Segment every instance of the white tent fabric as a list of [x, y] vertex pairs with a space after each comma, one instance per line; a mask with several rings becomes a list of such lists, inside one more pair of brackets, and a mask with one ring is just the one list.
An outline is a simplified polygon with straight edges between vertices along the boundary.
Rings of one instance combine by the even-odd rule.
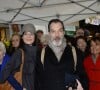
[[94, 15], [100, 14], [100, 0], [0, 0], [0, 23], [6, 23], [4, 24], [8, 23], [7, 24], [13, 23], [16, 24], [14, 23], [20, 24], [31, 23], [39, 25], [44, 25], [48, 24], [49, 20], [54, 19], [52, 18], [57, 18], [61, 19], [64, 23], [70, 23], [84, 19], [91, 16], [96, 16]]

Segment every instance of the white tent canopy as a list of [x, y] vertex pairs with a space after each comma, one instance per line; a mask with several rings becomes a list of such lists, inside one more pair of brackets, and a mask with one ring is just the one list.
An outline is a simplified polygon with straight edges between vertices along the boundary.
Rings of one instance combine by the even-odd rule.
[[100, 14], [100, 4], [99, 0], [0, 0], [0, 23], [15, 23], [19, 24], [32, 23], [38, 25], [44, 25], [48, 24], [49, 20], [53, 19], [54, 18], [58, 18], [62, 20], [65, 24], [68, 23], [70, 23], [84, 19], [91, 16], [96, 16], [94, 15]]

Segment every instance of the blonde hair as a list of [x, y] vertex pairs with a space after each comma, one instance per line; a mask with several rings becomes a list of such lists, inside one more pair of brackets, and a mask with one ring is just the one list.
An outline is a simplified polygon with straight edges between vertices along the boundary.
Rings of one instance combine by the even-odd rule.
[[43, 34], [40, 40], [42, 44], [48, 44], [49, 36], [50, 35], [46, 34], [44, 36]]
[[3, 42], [0, 41], [0, 51], [2, 51], [5, 55], [6, 51], [6, 48]]

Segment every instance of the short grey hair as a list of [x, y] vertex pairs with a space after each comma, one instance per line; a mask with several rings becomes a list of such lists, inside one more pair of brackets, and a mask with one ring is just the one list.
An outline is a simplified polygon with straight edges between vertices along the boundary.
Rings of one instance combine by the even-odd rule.
[[48, 34], [44, 34], [44, 36], [43, 34], [40, 40], [40, 41], [43, 45], [46, 44], [47, 46], [49, 39], [49, 35]]
[[2, 51], [5, 55], [6, 51], [6, 48], [3, 42], [0, 41], [0, 51]]

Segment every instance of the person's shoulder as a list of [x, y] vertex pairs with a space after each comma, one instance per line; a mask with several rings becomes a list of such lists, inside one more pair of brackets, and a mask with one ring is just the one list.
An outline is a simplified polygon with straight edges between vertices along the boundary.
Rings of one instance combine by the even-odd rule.
[[67, 50], [71, 50], [72, 48], [72, 46], [68, 45], [66, 45], [65, 49]]
[[5, 57], [10, 58], [10, 54], [9, 56], [6, 52]]
[[90, 63], [91, 59], [91, 55], [87, 55], [89, 56], [85, 57], [84, 62], [85, 63]]
[[20, 51], [24, 49], [19, 48], [18, 49], [14, 51], [11, 57], [18, 56], [20, 56], [22, 52], [23, 51]]
[[20, 48], [16, 50], [15, 53], [21, 53], [23, 49], [24, 52], [24, 49], [22, 48]]
[[10, 60], [10, 56], [6, 53], [4, 56], [3, 61], [4, 62], [6, 62]]

